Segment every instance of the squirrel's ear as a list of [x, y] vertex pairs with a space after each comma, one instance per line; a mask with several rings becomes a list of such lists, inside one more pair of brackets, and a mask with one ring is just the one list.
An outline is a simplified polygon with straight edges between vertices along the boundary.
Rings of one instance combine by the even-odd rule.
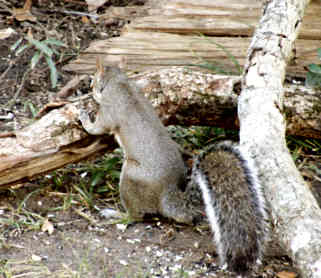
[[102, 60], [100, 56], [97, 56], [96, 61], [96, 65], [97, 71], [95, 71], [99, 74], [103, 74], [104, 72], [104, 68]]

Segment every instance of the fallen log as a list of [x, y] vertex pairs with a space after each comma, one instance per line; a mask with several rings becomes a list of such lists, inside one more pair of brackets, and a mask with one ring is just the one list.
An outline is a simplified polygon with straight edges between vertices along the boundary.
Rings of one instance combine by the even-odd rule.
[[[111, 136], [103, 137], [90, 137], [84, 131], [78, 122], [78, 117], [82, 100], [67, 104], [61, 108], [54, 109], [37, 121], [21, 130], [16, 131], [9, 137], [0, 136], [0, 188], [61, 167], [69, 163], [77, 162], [98, 152], [104, 152], [115, 147], [115, 142]], [[202, 72], [192, 71], [186, 68], [171, 68], [151, 72], [138, 74], [132, 77], [142, 89], [143, 93], [150, 99], [165, 125], [174, 124], [188, 126], [192, 125], [215, 126], [233, 129], [238, 129], [237, 110], [237, 101], [240, 90], [240, 77], [219, 76]], [[298, 85], [286, 85], [286, 89], [283, 112], [287, 120], [287, 133], [309, 137], [321, 138], [321, 124], [320, 120], [321, 108], [321, 97], [317, 92]], [[88, 106], [95, 106], [93, 100], [88, 100]]]

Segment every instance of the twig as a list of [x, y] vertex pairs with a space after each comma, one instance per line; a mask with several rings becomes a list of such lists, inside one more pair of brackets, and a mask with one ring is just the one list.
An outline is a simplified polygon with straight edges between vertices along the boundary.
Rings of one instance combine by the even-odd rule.
[[68, 14], [72, 14], [81, 16], [85, 16], [92, 17], [96, 19], [100, 17], [100, 15], [95, 15], [88, 13], [81, 12], [75, 11], [71, 11], [63, 10], [60, 12]]
[[13, 105], [15, 104], [16, 100], [18, 97], [22, 89], [25, 82], [27, 76], [30, 72], [32, 70], [28, 69], [24, 74], [22, 79], [21, 82], [21, 83], [17, 91], [12, 100], [8, 103], [9, 109], [12, 109]]
[[69, 0], [63, 0], [66, 2], [72, 3], [85, 6], [88, 6], [87, 3], [79, 2], [81, 1]]
[[8, 68], [4, 71], [0, 77], [0, 83], [1, 81], [12, 67], [13, 66], [13, 62], [11, 61], [10, 60]]

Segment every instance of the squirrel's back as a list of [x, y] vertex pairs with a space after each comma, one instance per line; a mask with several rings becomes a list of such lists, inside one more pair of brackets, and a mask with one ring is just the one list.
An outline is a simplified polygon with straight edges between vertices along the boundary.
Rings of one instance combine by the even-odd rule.
[[268, 216], [265, 203], [265, 198], [260, 184], [257, 179], [256, 172], [249, 158], [245, 159], [236, 144], [229, 142], [222, 143], [210, 146], [207, 150], [200, 154], [194, 163], [192, 177], [201, 189], [206, 209], [206, 213], [213, 233], [221, 265], [227, 264], [228, 269], [239, 273], [246, 272], [252, 264], [254, 264], [261, 258], [268, 233], [268, 226], [267, 222]]

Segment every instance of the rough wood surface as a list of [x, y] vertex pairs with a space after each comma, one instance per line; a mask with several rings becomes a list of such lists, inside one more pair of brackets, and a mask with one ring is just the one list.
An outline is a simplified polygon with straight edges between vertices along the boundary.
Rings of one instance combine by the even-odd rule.
[[[16, 131], [11, 137], [0, 137], [0, 187], [6, 186], [11, 183], [16, 183], [25, 179], [62, 167], [67, 164], [75, 162], [90, 156], [100, 151], [106, 151], [116, 146], [112, 136], [105, 138], [89, 137], [78, 123], [80, 103], [73, 103], [53, 110], [31, 125], [21, 130]], [[237, 113], [237, 102], [240, 91], [240, 77], [218, 76], [195, 71], [190, 71], [183, 68], [171, 68], [140, 74], [133, 76], [137, 84], [151, 101], [158, 112], [164, 124], [199, 125], [218, 126], [228, 128], [238, 128]], [[320, 94], [316, 92], [297, 85], [289, 85], [286, 89], [285, 98], [284, 113], [287, 117], [288, 125], [288, 133], [312, 137], [321, 138], [321, 123], [320, 119], [321, 109], [317, 109], [321, 104]], [[87, 106], [94, 106], [94, 101], [90, 100]]]
[[[149, 5], [148, 16], [138, 17], [130, 23], [120, 37], [93, 42], [85, 52], [80, 55], [77, 59], [63, 69], [83, 73], [89, 73], [95, 71], [95, 61], [98, 53], [103, 56], [105, 64], [112, 64], [128, 70], [139, 71], [149, 70], [155, 68], [193, 64], [211, 63], [224, 65], [227, 71], [235, 71], [235, 67], [226, 51], [236, 58], [243, 68], [250, 41], [249, 36], [251, 36], [260, 16], [261, 1], [246, 0], [238, 1], [234, 0], [218, 1], [200, 0], [196, 1], [186, 0], [176, 0], [174, 1], [160, 1]], [[319, 0], [312, 2], [303, 21], [300, 38], [296, 43], [295, 51], [291, 61], [288, 65], [287, 75], [304, 77], [306, 73], [305, 67], [309, 64], [319, 62], [316, 51], [321, 44], [320, 20], [321, 6]], [[200, 33], [212, 36], [199, 36]]]
[[85, 158], [115, 145], [112, 137], [97, 138], [88, 136], [77, 123], [79, 111], [75, 104], [68, 104], [62, 108], [54, 110], [47, 114], [39, 120], [23, 129], [16, 131], [13, 136], [0, 138], [0, 186], [7, 186], [11, 184], [61, 167], [69, 163], [76, 162]]
[[[150, 100], [158, 111], [160, 116], [165, 124], [175, 124], [187, 126], [194, 125], [216, 126], [227, 128], [238, 129], [237, 110], [237, 103], [240, 92], [241, 78], [237, 77], [215, 75], [198, 71], [192, 71], [183, 67], [172, 67], [174, 68], [164, 69], [138, 74], [132, 76], [144, 90], [145, 94]], [[286, 118], [287, 124], [287, 135], [295, 135], [317, 138], [321, 138], [321, 99], [320, 92], [305, 87], [301, 85], [285, 84], [284, 105], [283, 113]]]
[[[127, 70], [138, 71], [149, 70], [155, 68], [165, 68], [171, 66], [181, 66], [207, 64], [211, 63], [223, 67], [228, 72], [236, 71], [235, 66], [226, 51], [227, 51], [237, 60], [242, 68], [246, 57], [246, 51], [249, 46], [250, 38], [212, 37], [212, 38], [201, 36], [183, 36], [175, 34], [148, 32], [131, 31], [119, 37], [100, 41], [93, 42], [79, 58], [64, 67], [64, 69], [81, 73], [91, 73], [95, 71], [95, 63], [98, 53], [102, 58], [105, 65], [115, 65]], [[311, 63], [318, 63], [316, 52], [321, 43], [314, 40], [298, 40], [296, 43], [296, 52], [295, 57], [288, 66], [287, 73], [292, 76], [305, 76], [306, 72], [305, 67]]]
[[[244, 0], [220, 0], [216, 1], [208, 0], [174, 0], [170, 1], [159, 1], [159, 8], [154, 10], [149, 11], [150, 16], [143, 17], [139, 17], [130, 24], [130, 28], [138, 30], [149, 31], [174, 33], [179, 34], [191, 34], [200, 33], [213, 36], [252, 36], [253, 32], [256, 27], [261, 15], [262, 1]], [[304, 39], [321, 40], [320, 23], [321, 6], [319, 0], [313, 0], [307, 10], [299, 35], [299, 39]]]
[[286, 122], [284, 116], [284, 108], [283, 101], [286, 93], [283, 85], [286, 72], [286, 65], [290, 58], [303, 16], [309, 0], [267, 0], [262, 18], [251, 43], [248, 55], [248, 61], [245, 68], [242, 83], [242, 90], [239, 100], [240, 138], [241, 146], [248, 155], [252, 157], [258, 168], [258, 173], [272, 210], [274, 226], [273, 230], [281, 244], [301, 272], [302, 278], [321, 278], [321, 211], [308, 186], [297, 169], [287, 147], [285, 138], [286, 130]]

